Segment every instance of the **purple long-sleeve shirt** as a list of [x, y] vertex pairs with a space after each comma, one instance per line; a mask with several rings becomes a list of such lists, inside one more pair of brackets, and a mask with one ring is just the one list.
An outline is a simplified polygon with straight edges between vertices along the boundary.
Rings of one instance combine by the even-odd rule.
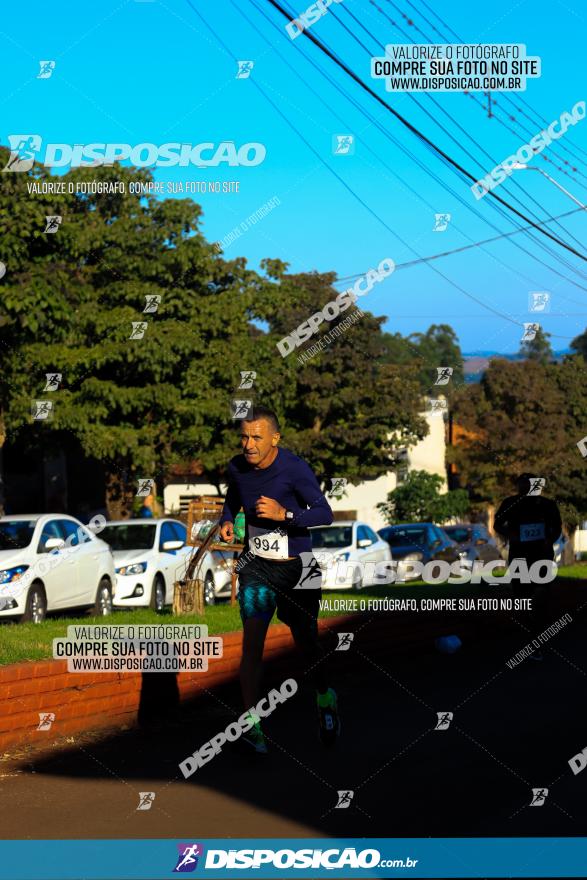
[[[284, 539], [278, 541], [279, 551], [268, 550], [271, 558], [293, 557], [312, 550], [311, 536], [307, 527], [332, 524], [333, 513], [310, 466], [289, 450], [278, 447], [276, 458], [269, 467], [256, 469], [248, 463], [242, 453], [236, 456], [229, 462], [227, 475], [228, 489], [220, 522], [233, 521], [242, 506], [245, 516], [247, 530], [244, 542], [255, 552], [255, 547], [249, 542], [256, 541], [258, 554], [263, 556], [263, 549], [259, 544], [267, 533], [272, 533], [266, 542], [268, 547], [274, 547], [273, 535], [276, 531]], [[257, 517], [255, 510], [256, 503], [262, 495], [272, 499], [294, 513], [294, 520], [280, 521]]]

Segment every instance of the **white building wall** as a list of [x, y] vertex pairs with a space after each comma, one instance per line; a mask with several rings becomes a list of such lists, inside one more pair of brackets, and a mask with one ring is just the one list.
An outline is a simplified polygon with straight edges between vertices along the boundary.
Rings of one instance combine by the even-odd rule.
[[[391, 471], [374, 480], [364, 482], [356, 486], [348, 486], [345, 494], [340, 500], [328, 499], [333, 511], [349, 511], [356, 510], [356, 518], [364, 521], [377, 531], [387, 524], [381, 513], [377, 508], [378, 503], [387, 501], [387, 494], [398, 486], [395, 472]], [[429, 432], [426, 437], [408, 450], [407, 466], [409, 471], [420, 470], [440, 475], [444, 481], [443, 492], [447, 489], [445, 461], [445, 425], [443, 417], [423, 414], [429, 426]]]
[[[397, 482], [395, 473], [391, 471], [374, 480], [366, 481], [356, 486], [348, 485], [341, 499], [328, 499], [333, 511], [356, 511], [356, 518], [364, 521], [377, 530], [387, 524], [376, 506], [380, 502], [385, 502], [389, 492], [396, 488]], [[429, 426], [429, 432], [426, 437], [408, 450], [408, 470], [422, 470], [440, 475], [444, 482], [444, 492], [446, 488], [445, 451], [445, 430], [443, 417], [424, 414]], [[179, 509], [180, 495], [216, 495], [216, 489], [212, 484], [200, 483], [187, 485], [178, 483], [166, 486], [164, 492], [165, 513]], [[344, 478], [344, 473], [335, 475]]]

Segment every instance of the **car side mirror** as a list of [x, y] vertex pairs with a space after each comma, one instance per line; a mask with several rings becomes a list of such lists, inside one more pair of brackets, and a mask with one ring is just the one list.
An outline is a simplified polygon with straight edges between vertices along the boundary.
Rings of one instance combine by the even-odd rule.
[[366, 548], [372, 545], [373, 542], [370, 539], [367, 538], [358, 540], [357, 545], [360, 548]]
[[61, 549], [65, 546], [65, 541], [61, 538], [53, 537], [46, 540], [44, 546], [44, 550], [48, 551], [56, 549]]
[[184, 545], [184, 542], [177, 540], [171, 540], [163, 542], [162, 549], [165, 552], [169, 552], [181, 549]]

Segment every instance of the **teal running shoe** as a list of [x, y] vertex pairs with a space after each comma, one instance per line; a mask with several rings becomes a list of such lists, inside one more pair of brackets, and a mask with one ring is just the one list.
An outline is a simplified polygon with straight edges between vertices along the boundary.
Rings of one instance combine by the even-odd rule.
[[328, 747], [333, 746], [340, 734], [341, 726], [338, 710], [337, 695], [333, 688], [329, 688], [327, 692], [323, 694], [317, 693], [317, 703], [319, 723], [319, 736], [322, 743]]

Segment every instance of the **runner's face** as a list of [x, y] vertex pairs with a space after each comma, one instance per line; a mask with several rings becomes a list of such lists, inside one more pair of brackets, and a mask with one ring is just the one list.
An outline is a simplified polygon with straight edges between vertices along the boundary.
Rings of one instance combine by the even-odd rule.
[[271, 455], [273, 450], [277, 445], [279, 438], [279, 433], [274, 433], [269, 422], [264, 419], [259, 419], [261, 420], [250, 422], [243, 421], [241, 432], [241, 441], [244, 454], [247, 462], [255, 466], [259, 466]]

